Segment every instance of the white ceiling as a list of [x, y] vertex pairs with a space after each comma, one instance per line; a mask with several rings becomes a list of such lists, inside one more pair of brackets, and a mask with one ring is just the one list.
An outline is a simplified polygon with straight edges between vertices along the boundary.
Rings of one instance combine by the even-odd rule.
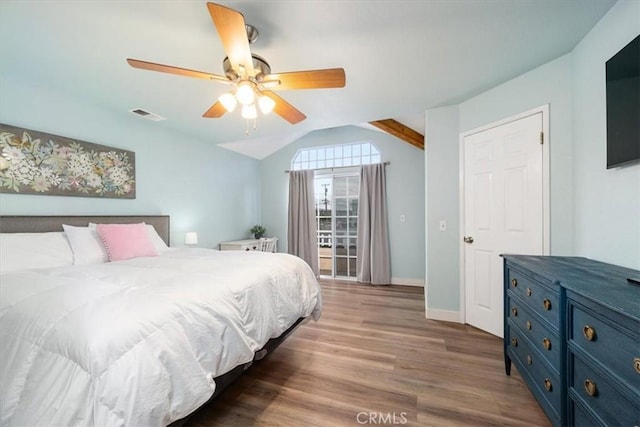
[[143, 0], [97, 1], [29, 1], [1, 0], [0, 5], [0, 79], [23, 79], [57, 88], [91, 104], [126, 115], [131, 108], [141, 107], [168, 119], [146, 125], [163, 127], [261, 159], [312, 130], [393, 118], [424, 134], [424, 111], [430, 108], [457, 103], [569, 52], [616, 1], [612, 0], [556, 0], [292, 1], [220, 1], [244, 14], [246, 22], [257, 27], [261, 36], [250, 48], [269, 62], [273, 72], [344, 67], [347, 87], [340, 89], [282, 91], [278, 93], [308, 116], [307, 120], [293, 126], [275, 115], [259, 116], [256, 130], [245, 136], [246, 124], [237, 111], [217, 119], [202, 119], [202, 115], [229, 86], [220, 83], [134, 69], [124, 61], [128, 57], [221, 74], [224, 53], [204, 1], [147, 1]]

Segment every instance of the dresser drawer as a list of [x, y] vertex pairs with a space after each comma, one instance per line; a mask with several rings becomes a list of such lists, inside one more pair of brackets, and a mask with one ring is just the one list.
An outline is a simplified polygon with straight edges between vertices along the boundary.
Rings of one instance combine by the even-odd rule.
[[577, 396], [589, 408], [603, 420], [606, 425], [640, 426], [640, 396], [628, 396], [619, 392], [613, 385], [573, 352], [569, 354], [569, 386], [570, 394]]
[[518, 298], [508, 298], [508, 310], [507, 315], [514, 323], [518, 325], [523, 334], [527, 336], [531, 342], [550, 363], [558, 373], [561, 360], [561, 344], [559, 338], [558, 332], [552, 332], [546, 324], [540, 321], [538, 316], [532, 314], [524, 304]]
[[[630, 388], [640, 395], [640, 342], [637, 335], [634, 339], [629, 332], [624, 332], [620, 326], [616, 328], [612, 326], [598, 314], [570, 299], [568, 303], [569, 309], [569, 342], [588, 353], [606, 369], [618, 377]], [[640, 330], [640, 325], [635, 325], [636, 330]], [[633, 323], [628, 325], [628, 327], [634, 327]]]
[[547, 321], [555, 328], [559, 328], [560, 312], [559, 295], [558, 293], [533, 280], [527, 276], [514, 269], [509, 269], [507, 276], [508, 280], [507, 284], [509, 291], [516, 295], [535, 312], [537, 313]]
[[[561, 403], [561, 384], [559, 375], [546, 363], [537, 350], [533, 349], [531, 344], [520, 330], [510, 320], [505, 336], [509, 344], [508, 351], [512, 359], [517, 365], [523, 377], [528, 384], [530, 389], [538, 401], [545, 400], [541, 403], [550, 419], [559, 419]], [[549, 409], [553, 412], [549, 414]]]
[[569, 425], [580, 427], [599, 427], [603, 424], [597, 421], [589, 414], [588, 410], [583, 407], [580, 403], [573, 399], [570, 399], [569, 418]]

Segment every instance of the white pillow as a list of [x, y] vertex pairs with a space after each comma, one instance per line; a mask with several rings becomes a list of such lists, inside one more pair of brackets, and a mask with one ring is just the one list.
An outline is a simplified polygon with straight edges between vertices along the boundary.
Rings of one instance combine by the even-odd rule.
[[80, 265], [104, 263], [108, 261], [108, 255], [103, 243], [95, 227], [80, 227], [63, 224], [65, 233], [73, 252], [74, 262], [75, 265]]
[[44, 233], [0, 233], [0, 273], [5, 273], [11, 271], [29, 269], [68, 266], [73, 264], [73, 253], [64, 232], [48, 232]]
[[[145, 224], [146, 229], [150, 240], [152, 244], [156, 250], [159, 255], [169, 250], [169, 248], [164, 241], [159, 235], [155, 229], [152, 224]], [[89, 228], [96, 229], [96, 224], [89, 222]]]
[[164, 241], [159, 235], [155, 229], [152, 224], [145, 224], [151, 242], [155, 248], [159, 255], [169, 250], [169, 248]]

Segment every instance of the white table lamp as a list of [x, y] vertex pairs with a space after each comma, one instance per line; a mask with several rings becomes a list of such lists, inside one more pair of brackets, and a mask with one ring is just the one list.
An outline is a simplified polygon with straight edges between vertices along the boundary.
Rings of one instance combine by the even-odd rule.
[[185, 244], [188, 245], [194, 245], [198, 244], [198, 239], [197, 232], [196, 232], [190, 231], [192, 232], [186, 232], [185, 235]]

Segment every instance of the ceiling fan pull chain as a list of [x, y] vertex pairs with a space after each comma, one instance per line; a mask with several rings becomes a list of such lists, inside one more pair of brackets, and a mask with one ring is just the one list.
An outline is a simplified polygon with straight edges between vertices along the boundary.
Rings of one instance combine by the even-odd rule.
[[[250, 135], [250, 128], [249, 130], [250, 124], [249, 126], [250, 119], [244, 119], [246, 120], [246, 124], [245, 135]], [[255, 131], [257, 128], [257, 118], [254, 118], [253, 121], [253, 130]]]

